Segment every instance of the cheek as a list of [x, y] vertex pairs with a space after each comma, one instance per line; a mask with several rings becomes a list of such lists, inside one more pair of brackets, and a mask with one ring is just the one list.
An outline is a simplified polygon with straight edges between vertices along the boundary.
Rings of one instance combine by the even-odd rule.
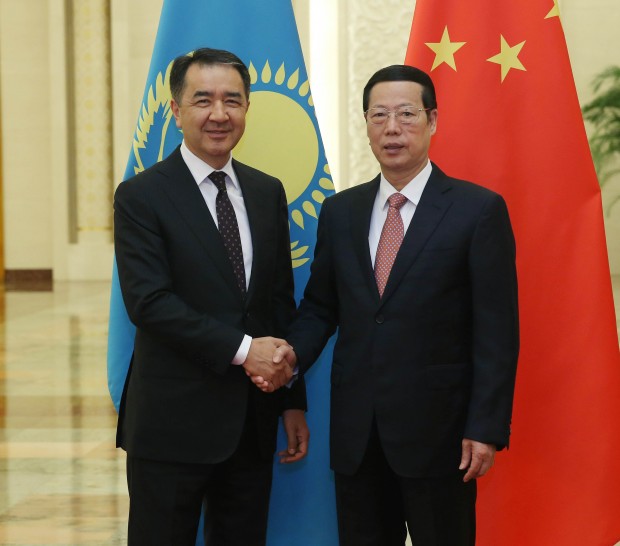
[[367, 135], [369, 142], [370, 145], [373, 150], [381, 148], [380, 147], [380, 137], [377, 133], [372, 131], [373, 130], [368, 129], [367, 131]]
[[380, 148], [376, 141], [377, 140], [369, 139], [369, 145], [371, 149], [375, 155], [380, 151]]
[[236, 125], [237, 132], [241, 133], [242, 134], [245, 130], [245, 118], [241, 118], [243, 119], [238, 120], [235, 125]]

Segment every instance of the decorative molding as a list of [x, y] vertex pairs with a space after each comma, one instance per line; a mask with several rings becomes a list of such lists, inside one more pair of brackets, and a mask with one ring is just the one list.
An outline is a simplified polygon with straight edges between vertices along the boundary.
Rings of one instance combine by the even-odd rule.
[[362, 111], [362, 94], [364, 86], [372, 74], [381, 68], [390, 65], [403, 63], [412, 22], [415, 2], [404, 2], [400, 0], [347, 0], [346, 20], [348, 52], [347, 74], [348, 78], [346, 94], [348, 98], [346, 125], [349, 129], [348, 140], [348, 181], [343, 181], [342, 188], [363, 183], [373, 178], [379, 171], [377, 163], [370, 149], [366, 135], [366, 126]]
[[72, 72], [73, 94], [74, 139], [71, 151], [75, 167], [75, 178], [72, 189], [75, 193], [76, 221], [72, 238], [81, 243], [81, 232], [104, 228], [108, 233], [111, 241], [112, 227], [112, 171], [113, 167], [112, 152], [112, 99], [110, 21], [110, 0], [72, 0], [71, 5], [72, 40], [71, 63], [69, 68]]

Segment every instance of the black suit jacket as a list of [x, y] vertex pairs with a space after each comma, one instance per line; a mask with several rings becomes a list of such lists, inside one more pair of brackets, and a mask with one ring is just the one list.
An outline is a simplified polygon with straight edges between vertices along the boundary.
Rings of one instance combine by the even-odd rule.
[[243, 300], [219, 232], [197, 185], [177, 148], [168, 158], [120, 185], [116, 191], [114, 207], [115, 249], [122, 294], [129, 316], [137, 328], [133, 359], [121, 402], [116, 443], [134, 457], [190, 463], [216, 463], [225, 459], [235, 451], [244, 424], [249, 388], [256, 401], [260, 447], [264, 457], [271, 457], [274, 451], [278, 416], [285, 407], [305, 408], [305, 388], [302, 381], [290, 391], [282, 389], [273, 395], [263, 394], [250, 383], [241, 366], [230, 365], [245, 333], [253, 337], [269, 335], [283, 337], [295, 309], [286, 198], [281, 181], [233, 160], [245, 201], [253, 244], [253, 264], [247, 295]]
[[508, 442], [518, 348], [518, 314], [514, 240], [504, 200], [497, 194], [479, 186], [449, 177], [434, 166], [393, 267], [382, 299], [379, 295], [374, 278], [368, 242], [371, 214], [380, 178], [337, 194], [324, 202], [319, 221], [316, 251], [310, 277], [298, 315], [288, 339], [295, 349], [302, 372], [314, 362], [328, 337], [339, 327], [331, 375], [331, 460], [334, 471], [353, 474], [361, 461], [374, 417], [388, 462], [399, 475], [413, 477], [441, 476], [458, 471], [463, 437], [504, 447]]

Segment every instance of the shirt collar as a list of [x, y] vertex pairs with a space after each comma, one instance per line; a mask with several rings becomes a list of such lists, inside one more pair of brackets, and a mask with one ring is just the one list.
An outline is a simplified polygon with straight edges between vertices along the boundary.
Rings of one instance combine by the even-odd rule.
[[[410, 182], [406, 184], [400, 192], [402, 194], [417, 207], [423, 191], [430, 176], [432, 171], [432, 165], [429, 159], [426, 165]], [[381, 175], [379, 193], [379, 202], [383, 208], [386, 204], [389, 197], [397, 191], [395, 189], [387, 180], [382, 173]]]
[[238, 181], [232, 165], [232, 153], [230, 156], [228, 161], [224, 167], [220, 169], [216, 169], [211, 166], [193, 153], [189, 149], [183, 141], [180, 147], [181, 155], [194, 179], [199, 186], [213, 171], [222, 171], [229, 177], [236, 189], [238, 189]]

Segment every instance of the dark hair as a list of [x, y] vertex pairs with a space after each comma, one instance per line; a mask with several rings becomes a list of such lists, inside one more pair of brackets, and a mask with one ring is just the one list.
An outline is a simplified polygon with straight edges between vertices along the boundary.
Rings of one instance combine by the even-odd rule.
[[401, 81], [409, 81], [417, 83], [423, 87], [422, 95], [423, 108], [437, 109], [437, 103], [434, 85], [429, 75], [417, 68], [406, 65], [393, 65], [378, 70], [369, 80], [364, 88], [363, 95], [363, 111], [366, 112], [368, 107], [370, 92], [375, 85], [382, 82]]
[[170, 89], [172, 97], [179, 105], [185, 88], [185, 78], [187, 71], [191, 65], [196, 64], [201, 66], [208, 65], [227, 65], [237, 70], [243, 81], [246, 98], [249, 99], [250, 89], [250, 76], [247, 66], [234, 54], [228, 51], [209, 48], [199, 48], [192, 52], [178, 57], [174, 60], [170, 75]]

